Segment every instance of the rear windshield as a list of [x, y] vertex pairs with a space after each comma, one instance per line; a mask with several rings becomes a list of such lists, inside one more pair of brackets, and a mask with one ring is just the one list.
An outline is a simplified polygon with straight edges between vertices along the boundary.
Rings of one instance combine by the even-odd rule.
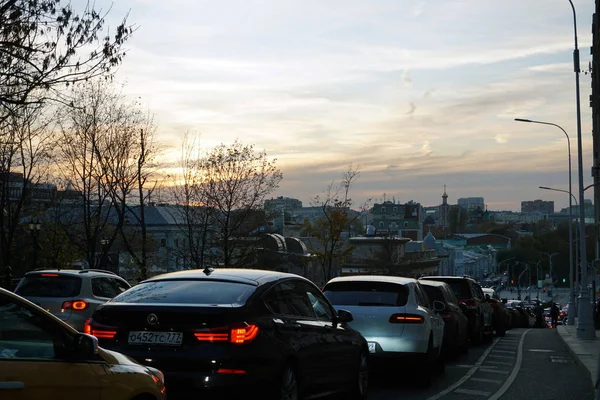
[[426, 285], [421, 285], [424, 290], [426, 293], [431, 303], [436, 300], [444, 303], [445, 304], [446, 302], [443, 295], [441, 287], [438, 287]]
[[409, 290], [405, 285], [381, 282], [375, 282], [367, 281], [365, 282], [338, 282], [327, 285], [324, 290], [325, 295], [333, 305], [362, 306], [405, 306], [408, 300]]
[[16, 294], [25, 297], [54, 297], [58, 298], [69, 297], [75, 297], [79, 295], [82, 283], [81, 278], [73, 276], [54, 274], [27, 275], [22, 279], [15, 291]]
[[463, 280], [450, 279], [446, 280], [442, 279], [435, 279], [435, 280], [447, 283], [451, 288], [458, 300], [468, 299], [473, 297], [470, 290], [468, 282]]
[[153, 281], [137, 285], [112, 299], [111, 302], [158, 304], [166, 303], [175, 304], [229, 305], [244, 305], [249, 297], [255, 291], [256, 286], [241, 283], [205, 280], [169, 280], [167, 281]]

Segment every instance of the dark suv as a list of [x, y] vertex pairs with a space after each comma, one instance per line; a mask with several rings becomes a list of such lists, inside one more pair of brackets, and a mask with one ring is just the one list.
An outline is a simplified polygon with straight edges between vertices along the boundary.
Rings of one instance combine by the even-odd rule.
[[474, 279], [467, 277], [443, 276], [428, 276], [420, 278], [422, 280], [428, 280], [444, 282], [450, 286], [458, 299], [460, 307], [468, 318], [468, 326], [469, 336], [472, 341], [480, 342], [484, 336], [491, 337], [493, 333], [493, 309], [486, 299], [480, 286]]

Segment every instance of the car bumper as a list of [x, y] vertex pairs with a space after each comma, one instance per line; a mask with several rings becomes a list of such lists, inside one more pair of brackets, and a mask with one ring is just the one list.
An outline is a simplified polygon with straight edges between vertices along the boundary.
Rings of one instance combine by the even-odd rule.
[[[370, 336], [365, 338], [369, 344], [370, 352], [371, 356], [384, 355], [387, 353], [400, 355], [404, 353], [427, 353], [429, 342], [429, 337], [414, 337], [402, 335], [403, 336]], [[373, 342], [375, 348], [373, 352]]]

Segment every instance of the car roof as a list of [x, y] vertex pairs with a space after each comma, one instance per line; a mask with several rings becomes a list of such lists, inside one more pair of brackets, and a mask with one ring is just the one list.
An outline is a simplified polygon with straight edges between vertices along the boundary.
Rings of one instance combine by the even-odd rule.
[[411, 278], [392, 276], [368, 275], [358, 275], [354, 276], [337, 277], [332, 279], [326, 284], [342, 282], [382, 282], [402, 284], [406, 284], [415, 283], [416, 281], [415, 279]]
[[440, 287], [449, 286], [446, 282], [430, 280], [419, 280], [419, 283], [422, 285], [427, 286], [431, 286]]
[[430, 280], [443, 281], [454, 280], [458, 281], [465, 280], [469, 280], [475, 282], [476, 282], [473, 278], [461, 276], [425, 276], [418, 279], [421, 280]]
[[45, 274], [49, 273], [54, 274], [70, 276], [109, 276], [122, 278], [116, 274], [108, 270], [92, 269], [74, 270], [76, 269], [38, 269], [36, 270], [27, 272], [25, 275], [26, 276]]
[[174, 280], [191, 280], [224, 281], [237, 282], [242, 283], [251, 284], [256, 286], [275, 281], [287, 278], [299, 278], [307, 281], [307, 279], [295, 274], [273, 271], [256, 269], [234, 268], [209, 268], [205, 269], [200, 269], [180, 271], [159, 275], [148, 279], [143, 282]]

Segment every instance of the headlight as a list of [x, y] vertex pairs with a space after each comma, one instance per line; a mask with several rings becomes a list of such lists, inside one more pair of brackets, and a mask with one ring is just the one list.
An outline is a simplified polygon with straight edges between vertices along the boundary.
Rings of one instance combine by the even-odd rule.
[[153, 380], [158, 384], [162, 386], [164, 386], [164, 374], [159, 370], [155, 368], [151, 367], [146, 367], [151, 373], [153, 377]]

